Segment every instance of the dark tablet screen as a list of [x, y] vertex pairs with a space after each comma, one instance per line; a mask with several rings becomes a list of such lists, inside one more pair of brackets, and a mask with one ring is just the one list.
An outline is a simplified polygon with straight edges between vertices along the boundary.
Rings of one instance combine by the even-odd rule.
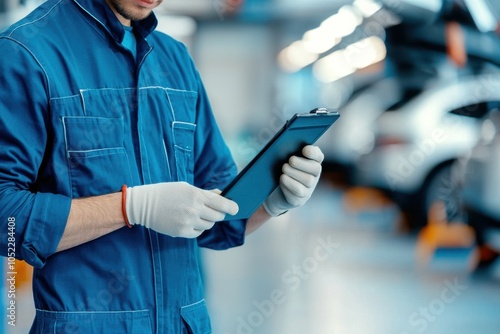
[[249, 218], [278, 185], [282, 166], [292, 155], [301, 155], [302, 148], [307, 145], [314, 144], [321, 136], [339, 117], [339, 113], [335, 111], [319, 108], [307, 113], [294, 115], [273, 137], [257, 155], [222, 192], [223, 196], [236, 202], [239, 206], [239, 212], [234, 216], [226, 214], [225, 220]]

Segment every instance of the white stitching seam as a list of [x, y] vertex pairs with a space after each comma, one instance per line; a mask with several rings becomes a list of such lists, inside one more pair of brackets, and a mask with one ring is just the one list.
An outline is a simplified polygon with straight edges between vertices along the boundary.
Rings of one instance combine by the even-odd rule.
[[114, 147], [108, 147], [100, 149], [81, 150], [68, 150], [68, 154], [71, 153], [88, 153], [97, 152], [110, 151], [111, 154], [111, 151], [122, 150], [124, 150], [124, 148], [120, 146], [116, 146]]
[[181, 309], [188, 308], [194, 306], [198, 304], [204, 303], [205, 301], [205, 299], [201, 299], [201, 300], [191, 304], [187, 305], [181, 307]]
[[[63, 127], [64, 141], [66, 156], [66, 161], [68, 173], [69, 185], [73, 185], [72, 178], [70, 164], [69, 159], [70, 157], [68, 147], [67, 132], [66, 128], [65, 117], [62, 117], [61, 119]], [[70, 195], [72, 198], [73, 196], [73, 187], [71, 186], [69, 187]]]
[[162, 138], [162, 141], [164, 149], [167, 165], [170, 181], [172, 178], [171, 170], [170, 168], [170, 164], [167, 151], [166, 144], [164, 138]]
[[33, 24], [38, 21], [44, 18], [50, 14], [54, 8], [58, 6], [62, 1], [63, 0], [60, 0], [49, 9], [45, 14], [38, 18], [30, 22], [27, 22], [14, 28], [8, 36], [11, 37], [14, 32], [18, 29], [28, 25]]
[[67, 96], [57, 97], [51, 97], [51, 101], [57, 101], [61, 100], [68, 99], [80, 96], [81, 95], [76, 94], [74, 95]]
[[151, 310], [147, 309], [138, 310], [118, 311], [52, 311], [40, 309], [36, 308], [38, 309], [35, 310], [43, 313], [56, 314], [62, 314], [60, 315], [67, 314], [91, 314], [89, 313], [96, 314], [116, 314], [133, 313], [137, 313], [148, 312]]
[[184, 90], [171, 88], [159, 86], [147, 86], [143, 87], [140, 87], [139, 90], [152, 89], [160, 89], [164, 90], [167, 97], [168, 103], [169, 101], [170, 108], [174, 122], [176, 120], [176, 116], [175, 113], [170, 97], [168, 93], [169, 91], [176, 92], [192, 93], [197, 94], [197, 92], [196, 91], [188, 90]]
[[150, 89], [160, 89], [168, 91], [181, 92], [192, 93], [197, 94], [197, 92], [192, 90], [185, 90], [172, 88], [168, 87], [160, 86], [142, 86], [144, 87], [139, 87], [139, 90]]
[[39, 65], [43, 72], [46, 80], [47, 81], [48, 91], [48, 99], [50, 99], [51, 94], [50, 90], [51, 86], [48, 74], [47, 73], [47, 72], [33, 52], [25, 45], [16, 39], [9, 37], [4, 37], [4, 38], [13, 42], [16, 43], [24, 48], [35, 60], [38, 65]]
[[180, 124], [189, 125], [195, 127], [198, 125], [195, 123], [188, 122], [178, 121], [174, 121], [172, 122], [173, 126], [175, 124]]
[[170, 97], [168, 93], [168, 90], [165, 90], [165, 93], [167, 97], [170, 107], [170, 108], [174, 122], [176, 121], [176, 118], [175, 111], [172, 104]]

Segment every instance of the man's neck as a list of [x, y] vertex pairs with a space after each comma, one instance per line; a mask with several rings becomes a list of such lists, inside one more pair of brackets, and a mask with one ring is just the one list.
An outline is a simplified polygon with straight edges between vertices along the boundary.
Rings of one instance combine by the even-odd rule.
[[106, 1], [106, 2], [110, 8], [116, 16], [122, 25], [127, 26], [131, 26], [131, 20], [127, 19], [117, 12], [113, 5], [107, 0]]

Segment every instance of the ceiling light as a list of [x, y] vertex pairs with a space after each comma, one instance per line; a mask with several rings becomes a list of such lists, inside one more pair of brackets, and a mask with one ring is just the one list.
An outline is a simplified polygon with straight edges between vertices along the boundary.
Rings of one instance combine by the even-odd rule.
[[370, 17], [382, 8], [382, 4], [375, 2], [371, 0], [355, 0], [353, 4], [353, 6], [359, 10], [362, 14], [366, 18]]
[[298, 41], [293, 43], [289, 46], [280, 52], [278, 59], [279, 63], [282, 69], [288, 72], [296, 72], [305, 67], [309, 65], [318, 59], [318, 54], [309, 52], [305, 47], [303, 41]]
[[339, 79], [354, 73], [356, 69], [351, 66], [348, 62], [346, 58], [343, 50], [339, 50], [319, 60], [314, 64], [313, 69], [313, 73], [317, 80], [324, 83], [328, 83], [333, 82]]
[[320, 28], [324, 29], [331, 32], [335, 37], [341, 38], [349, 35], [353, 33], [356, 28], [362, 23], [363, 19], [358, 12], [354, 10], [351, 6], [343, 6], [338, 12], [325, 20], [321, 23]]
[[305, 49], [310, 52], [320, 54], [325, 52], [329, 50], [335, 46], [342, 40], [327, 29], [320, 27], [315, 29], [310, 30], [305, 33], [302, 39]]

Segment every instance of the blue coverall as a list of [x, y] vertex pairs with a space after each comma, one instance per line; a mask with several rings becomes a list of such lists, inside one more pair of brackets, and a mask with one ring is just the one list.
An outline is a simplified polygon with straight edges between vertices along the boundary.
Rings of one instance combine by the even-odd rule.
[[[133, 24], [137, 42], [137, 60], [121, 43], [125, 30], [104, 0], [49, 0], [0, 36], [0, 228], [6, 230], [9, 217], [15, 217], [16, 257], [34, 266], [33, 288], [36, 310], [32, 333], [159, 333], [211, 333], [210, 322], [205, 304], [197, 254], [199, 246], [220, 249], [242, 245], [246, 221], [240, 220], [219, 223], [196, 239], [172, 238], [136, 225], [130, 229], [125, 227], [95, 240], [62, 252], [55, 253], [66, 224], [72, 199], [118, 192], [123, 184], [130, 186], [173, 181], [185, 181], [204, 189], [223, 188], [236, 174], [235, 164], [216, 124], [200, 77], [184, 45], [161, 33], [154, 31], [157, 21], [154, 14]], [[7, 238], [0, 239], [0, 253], [5, 256], [7, 251]]]

